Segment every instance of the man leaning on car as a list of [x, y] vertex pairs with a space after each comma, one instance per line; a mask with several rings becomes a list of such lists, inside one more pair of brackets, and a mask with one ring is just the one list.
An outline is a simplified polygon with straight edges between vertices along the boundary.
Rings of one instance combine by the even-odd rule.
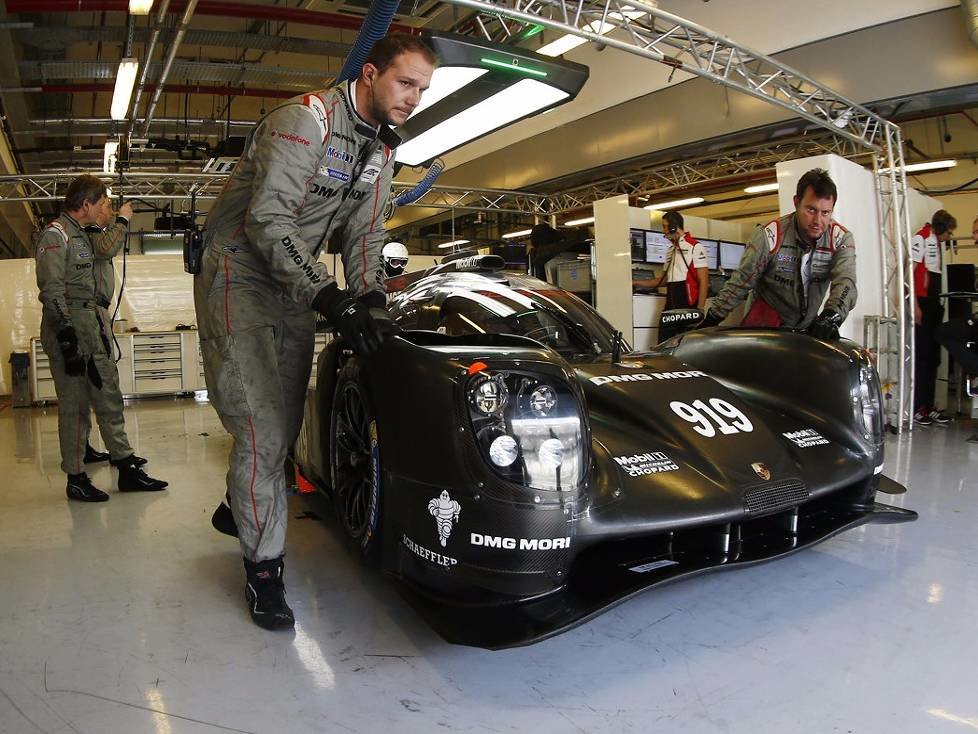
[[[254, 623], [269, 629], [294, 627], [294, 615], [285, 598], [283, 579], [287, 506], [284, 460], [300, 429], [313, 354], [316, 314], [322, 314], [357, 354], [375, 352], [392, 329], [387, 315], [381, 252], [384, 240], [383, 215], [389, 201], [395, 146], [401, 141], [389, 126], [404, 124], [429, 86], [436, 62], [434, 51], [419, 37], [393, 33], [375, 44], [356, 79], [291, 99], [258, 122], [233, 173], [209, 213], [205, 228], [205, 250], [194, 290], [206, 382], [211, 400], [233, 442], [226, 481], [231, 510], [220, 523], [220, 507], [214, 518], [215, 527], [239, 536], [247, 579], [245, 594]], [[317, 257], [331, 236], [338, 240], [347, 287], [342, 290]]]
[[[757, 228], [746, 248], [738, 267], [714, 299], [700, 327], [717, 326], [744, 298], [752, 297], [742, 326], [770, 326], [808, 331], [813, 336], [824, 339], [838, 338], [838, 329], [856, 303], [855, 253], [852, 233], [831, 218], [837, 199], [837, 187], [824, 169], [808, 170], [799, 180], [794, 198], [795, 212]], [[829, 296], [819, 314], [827, 292]]]

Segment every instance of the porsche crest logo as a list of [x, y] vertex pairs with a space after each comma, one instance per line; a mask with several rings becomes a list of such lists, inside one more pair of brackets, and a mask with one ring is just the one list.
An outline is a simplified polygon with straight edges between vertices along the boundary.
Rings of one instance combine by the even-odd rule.
[[770, 469], [763, 463], [759, 462], [751, 463], [751, 468], [760, 479], [764, 481], [770, 480], [772, 476]]

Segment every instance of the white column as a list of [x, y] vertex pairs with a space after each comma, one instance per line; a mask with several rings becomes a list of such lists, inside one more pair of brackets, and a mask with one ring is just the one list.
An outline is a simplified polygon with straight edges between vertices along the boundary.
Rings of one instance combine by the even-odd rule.
[[631, 273], [631, 256], [629, 230], [631, 226], [649, 227], [648, 212], [641, 211], [645, 216], [645, 223], [641, 225], [631, 224], [631, 214], [627, 196], [622, 195], [595, 202], [593, 208], [595, 218], [594, 227], [595, 236], [594, 259], [596, 283], [595, 294], [595, 306], [599, 313], [612, 324], [614, 328], [622, 331], [627, 341], [634, 342], [633, 332]]

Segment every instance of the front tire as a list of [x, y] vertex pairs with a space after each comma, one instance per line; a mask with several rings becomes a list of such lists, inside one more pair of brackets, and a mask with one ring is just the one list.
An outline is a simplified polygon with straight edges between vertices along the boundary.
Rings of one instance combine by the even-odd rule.
[[330, 450], [331, 480], [335, 509], [348, 543], [363, 560], [374, 566], [379, 560], [379, 550], [381, 546], [381, 493], [382, 469], [376, 417], [372, 407], [360, 364], [355, 358], [345, 364], [338, 374], [331, 413]]

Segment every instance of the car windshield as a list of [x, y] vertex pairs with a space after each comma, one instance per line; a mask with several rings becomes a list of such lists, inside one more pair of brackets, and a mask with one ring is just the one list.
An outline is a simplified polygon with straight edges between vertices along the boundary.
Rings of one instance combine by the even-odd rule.
[[511, 288], [495, 283], [480, 283], [474, 288], [452, 288], [442, 303], [436, 329], [450, 335], [460, 335], [482, 333], [513, 334], [533, 339], [557, 351], [569, 359], [593, 357], [599, 353], [612, 351], [612, 327], [583, 301], [559, 289], [537, 290], [526, 288]]

